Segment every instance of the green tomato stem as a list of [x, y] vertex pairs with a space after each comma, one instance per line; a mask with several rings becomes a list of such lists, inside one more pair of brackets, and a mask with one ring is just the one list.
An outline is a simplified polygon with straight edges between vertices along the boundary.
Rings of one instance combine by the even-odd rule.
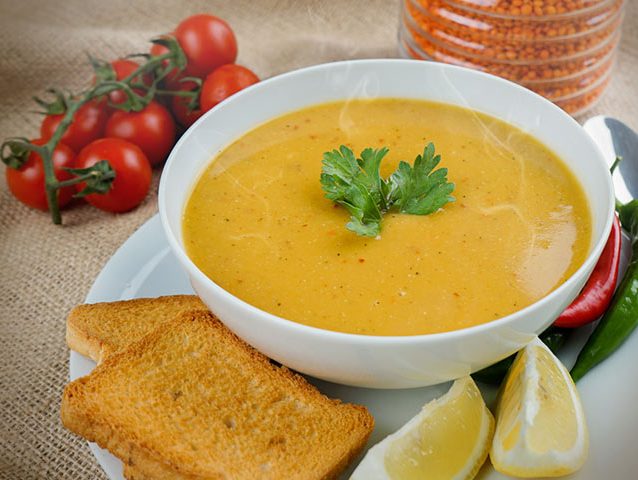
[[159, 89], [155, 91], [159, 95], [173, 96], [184, 97], [190, 97], [192, 98], [196, 96], [196, 92], [194, 91], [190, 91], [182, 90], [178, 91], [172, 90], [163, 90]]
[[162, 63], [164, 60], [168, 60], [172, 57], [172, 53], [167, 53], [151, 57], [144, 63], [138, 68], [120, 82], [129, 83], [136, 77], [143, 74], [153, 70], [157, 65]]
[[71, 179], [63, 181], [56, 181], [55, 188], [58, 189], [67, 187], [75, 185], [96, 177], [100, 177], [105, 180], [116, 178], [114, 172], [110, 172], [105, 174], [100, 172], [92, 172], [86, 174], [77, 176]]
[[60, 140], [72, 122], [75, 114], [79, 108], [93, 97], [93, 93], [95, 89], [91, 89], [81, 97], [79, 101], [70, 101], [64, 117], [49, 140], [45, 145], [41, 155], [42, 159], [45, 178], [45, 188], [49, 210], [54, 224], [61, 224], [62, 222], [57, 193], [59, 188], [57, 179], [55, 175], [52, 156], [55, 149]]

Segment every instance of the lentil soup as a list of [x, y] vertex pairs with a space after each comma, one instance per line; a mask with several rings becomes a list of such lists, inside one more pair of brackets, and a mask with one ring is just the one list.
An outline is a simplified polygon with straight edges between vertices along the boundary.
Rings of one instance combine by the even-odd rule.
[[[555, 154], [535, 139], [512, 126], [486, 115], [451, 105], [404, 99], [379, 99], [321, 104], [282, 116], [253, 129], [225, 149], [208, 165], [196, 182], [183, 215], [184, 244], [191, 259], [211, 279], [237, 297], [261, 309], [290, 320], [328, 330], [371, 335], [412, 335], [449, 331], [484, 323], [517, 311], [542, 298], [566, 280], [584, 262], [591, 242], [591, 221], [588, 203], [578, 182]], [[325, 198], [319, 181], [322, 153], [345, 144], [358, 154], [363, 148], [387, 146], [390, 150], [382, 164], [382, 173], [386, 178], [402, 159], [411, 162], [431, 140], [442, 157], [441, 166], [449, 169], [448, 178], [455, 183], [455, 201], [434, 214], [423, 216], [389, 213], [384, 217], [381, 235], [377, 238], [360, 237], [345, 229], [348, 213]]]

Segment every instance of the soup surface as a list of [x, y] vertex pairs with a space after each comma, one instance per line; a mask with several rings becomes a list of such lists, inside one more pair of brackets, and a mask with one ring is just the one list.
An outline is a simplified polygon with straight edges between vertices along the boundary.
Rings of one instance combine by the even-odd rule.
[[[250, 131], [219, 154], [198, 179], [185, 209], [182, 227], [187, 253], [202, 271], [223, 288], [252, 305], [289, 320], [330, 330], [371, 335], [411, 335], [448, 331], [476, 325], [510, 314], [540, 299], [565, 281], [585, 259], [590, 245], [591, 225], [589, 207], [579, 183], [553, 152], [527, 134], [499, 120], [466, 109], [442, 104], [403, 99], [377, 99], [323, 104], [284, 115]], [[320, 182], [322, 153], [345, 144], [359, 154], [364, 147], [390, 147], [380, 169], [386, 178], [402, 159], [411, 163], [430, 140], [442, 157], [440, 166], [449, 168], [448, 179], [456, 184], [455, 201], [428, 217], [388, 212], [384, 218], [379, 238], [360, 237], [345, 229], [349, 214], [324, 197]]]

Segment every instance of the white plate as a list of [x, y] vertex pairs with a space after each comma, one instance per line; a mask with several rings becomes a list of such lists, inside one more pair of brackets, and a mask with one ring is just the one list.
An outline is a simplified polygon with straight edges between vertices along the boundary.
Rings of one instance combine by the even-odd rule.
[[[638, 458], [636, 451], [638, 435], [638, 416], [636, 409], [638, 398], [638, 334], [632, 336], [614, 355], [581, 380], [579, 386], [590, 430], [590, 453], [587, 463], [581, 471], [567, 478], [582, 480], [623, 480], [637, 478]], [[162, 230], [157, 214], [143, 225], [122, 245], [105, 266], [96, 279], [86, 299], [88, 303], [193, 292], [187, 278], [170, 251]], [[376, 425], [369, 444], [370, 446], [397, 429], [418, 412], [423, 404], [445, 392], [450, 384], [407, 390], [378, 390], [349, 387], [329, 383], [309, 378], [326, 395], [367, 406], [375, 417]], [[90, 448], [110, 479], [123, 480], [121, 461], [91, 442]], [[94, 362], [72, 351], [70, 357], [70, 380], [89, 374], [95, 366]], [[560, 356], [570, 366], [589, 331], [580, 331], [563, 349]], [[477, 477], [482, 480], [492, 480], [509, 478], [496, 473], [488, 464]], [[486, 401], [491, 404], [495, 395], [494, 389], [481, 385]]]

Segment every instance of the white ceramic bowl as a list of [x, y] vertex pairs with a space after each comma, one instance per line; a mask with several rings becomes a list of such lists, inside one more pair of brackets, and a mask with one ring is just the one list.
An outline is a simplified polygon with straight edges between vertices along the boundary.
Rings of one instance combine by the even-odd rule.
[[[613, 213], [613, 188], [603, 156], [580, 125], [560, 109], [541, 97], [513, 83], [487, 74], [448, 65], [419, 61], [386, 59], [339, 62], [306, 68], [266, 80], [239, 93], [202, 116], [182, 137], [173, 150], [164, 168], [159, 190], [159, 208], [163, 227], [171, 247], [188, 274], [196, 292], [218, 317], [239, 336], [268, 356], [297, 371], [330, 381], [351, 385], [379, 388], [402, 388], [424, 386], [450, 380], [478, 370], [514, 352], [547, 327], [579, 292], [598, 259], [610, 230]], [[590, 202], [593, 224], [593, 238], [588, 257], [579, 270], [561, 286], [531, 306], [503, 318], [470, 328], [438, 334], [385, 337], [347, 334], [310, 327], [278, 317], [245, 303], [223, 289], [204, 275], [185, 253], [181, 229], [183, 210], [191, 189], [199, 174], [218, 152], [249, 130], [279, 115], [318, 103], [342, 98], [398, 97], [434, 100], [467, 107], [502, 119], [533, 135], [557, 153], [572, 170], [582, 185]]]

